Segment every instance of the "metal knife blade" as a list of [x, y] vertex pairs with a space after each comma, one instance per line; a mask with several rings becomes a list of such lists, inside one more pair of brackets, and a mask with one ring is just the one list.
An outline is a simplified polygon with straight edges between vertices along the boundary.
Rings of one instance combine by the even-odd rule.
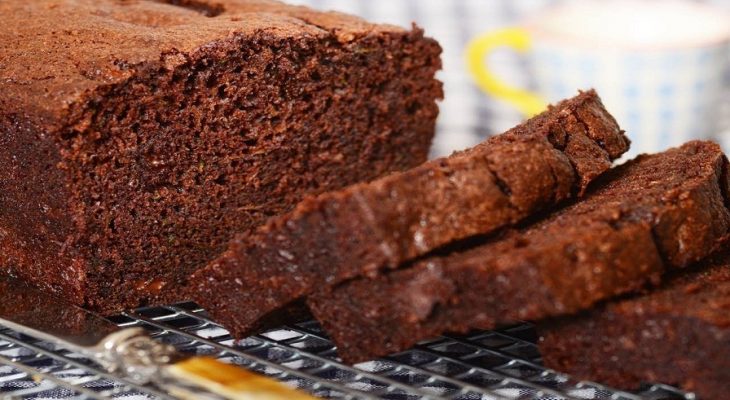
[[290, 388], [274, 380], [208, 357], [198, 357], [181, 354], [173, 347], [156, 341], [149, 337], [142, 328], [121, 328], [102, 317], [30, 286], [14, 278], [0, 276], [0, 324], [25, 335], [49, 342], [95, 360], [110, 372], [120, 374], [125, 378], [138, 383], [152, 382], [172, 395], [184, 398], [205, 398], [207, 394], [227, 399], [312, 400], [311, 396]]

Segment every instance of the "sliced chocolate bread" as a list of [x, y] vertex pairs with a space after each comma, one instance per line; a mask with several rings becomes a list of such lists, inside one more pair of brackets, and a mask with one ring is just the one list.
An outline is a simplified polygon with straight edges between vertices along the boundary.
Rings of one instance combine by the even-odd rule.
[[703, 400], [727, 400], [730, 389], [730, 251], [726, 250], [710, 259], [702, 262], [689, 273], [676, 275], [660, 288], [647, 294], [609, 303], [576, 317], [559, 319], [538, 326], [541, 334], [540, 347], [546, 366], [569, 373], [580, 379], [589, 379], [627, 390], [637, 389], [642, 382], [664, 383], [674, 385], [690, 392], [694, 392]]
[[222, 252], [233, 234], [259, 225], [272, 216], [289, 211], [307, 194], [316, 194], [419, 165], [427, 159], [442, 89], [434, 74], [440, 67], [440, 46], [420, 30], [373, 24], [339, 13], [321, 12], [268, 0], [188, 1], [168, 0], [2, 0], [0, 8], [0, 273], [9, 273], [87, 307], [108, 312], [144, 304], [184, 300], [179, 286], [196, 270]]
[[258, 322], [268, 314], [317, 289], [360, 276], [376, 276], [381, 269], [392, 268], [451, 242], [510, 226], [537, 212], [554, 206], [561, 201], [582, 193], [590, 181], [609, 168], [612, 161], [628, 149], [629, 143], [594, 91], [588, 91], [554, 106], [542, 114], [469, 150], [429, 162], [407, 171], [306, 199], [290, 213], [272, 219], [258, 229], [238, 236], [230, 243], [228, 250], [193, 277], [195, 299], [239, 338], [256, 328]]
[[601, 179], [585, 199], [553, 214], [540, 222], [460, 253], [423, 259], [413, 265], [370, 279], [352, 280], [332, 290], [322, 290], [308, 298], [310, 308], [338, 346], [340, 356], [350, 363], [406, 349], [421, 340], [446, 332], [464, 332], [473, 328], [492, 328], [500, 324], [521, 320], [534, 320], [583, 310], [604, 299], [638, 289], [651, 282], [656, 283], [666, 269], [683, 267], [708, 255], [717, 247], [718, 240], [730, 232], [730, 213], [726, 207], [728, 185], [727, 160], [717, 145], [709, 142], [691, 142], [683, 146], [653, 155], [644, 155], [614, 169]]

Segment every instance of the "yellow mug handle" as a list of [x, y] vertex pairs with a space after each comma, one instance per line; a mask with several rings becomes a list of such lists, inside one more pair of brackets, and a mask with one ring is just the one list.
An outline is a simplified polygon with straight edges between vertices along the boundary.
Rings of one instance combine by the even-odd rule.
[[480, 35], [469, 43], [466, 50], [467, 66], [478, 86], [484, 91], [513, 105], [527, 117], [531, 117], [547, 109], [547, 103], [537, 94], [523, 89], [512, 87], [504, 83], [490, 71], [485, 61], [485, 57], [497, 48], [503, 46], [510, 47], [521, 53], [528, 51], [532, 45], [529, 34], [524, 28], [512, 27]]

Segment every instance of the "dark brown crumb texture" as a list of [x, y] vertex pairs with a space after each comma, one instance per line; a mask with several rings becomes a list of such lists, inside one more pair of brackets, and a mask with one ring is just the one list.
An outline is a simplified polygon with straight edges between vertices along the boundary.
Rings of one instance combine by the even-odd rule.
[[581, 379], [588, 379], [628, 390], [636, 389], [644, 382], [671, 384], [698, 395], [703, 400], [727, 400], [730, 387], [730, 254], [727, 249], [684, 274], [677, 274], [664, 285], [648, 294], [610, 303], [576, 317], [559, 319], [538, 326], [541, 333], [540, 347], [545, 364], [551, 368], [569, 373]]
[[257, 328], [259, 319], [318, 288], [334, 285], [357, 276], [374, 276], [383, 268], [392, 268], [449, 243], [514, 224], [532, 214], [550, 207], [585, 190], [587, 184], [611, 166], [611, 161], [625, 152], [629, 143], [594, 91], [588, 91], [554, 106], [544, 113], [469, 150], [429, 162], [407, 171], [306, 199], [290, 213], [272, 219], [254, 231], [237, 236], [223, 255], [198, 272], [192, 280], [196, 286], [193, 297], [239, 338]]
[[427, 158], [442, 89], [433, 76], [440, 67], [440, 47], [417, 28], [408, 30], [386, 25], [375, 25], [340, 13], [326, 13], [266, 0], [205, 1], [91, 0], [7, 0], [0, 2], [0, 260], [0, 269], [96, 310], [110, 311], [152, 302], [180, 300], [179, 286], [194, 270], [222, 251], [232, 234], [259, 225], [269, 217], [288, 211], [307, 194], [316, 194], [418, 165]]
[[413, 266], [391, 272], [374, 279], [355, 279], [331, 291], [323, 290], [309, 297], [310, 308], [338, 346], [339, 355], [346, 361], [355, 362], [406, 349], [421, 340], [446, 332], [464, 332], [473, 328], [489, 329], [501, 324], [522, 320], [534, 320], [577, 312], [609, 297], [639, 289], [650, 282], [657, 282], [666, 269], [683, 267], [704, 258], [717, 248], [719, 239], [730, 233], [730, 213], [726, 207], [727, 189], [727, 160], [717, 145], [709, 142], [690, 142], [684, 146], [654, 155], [643, 155], [608, 172], [586, 198], [522, 230], [510, 232], [485, 244], [447, 256], [426, 258]]

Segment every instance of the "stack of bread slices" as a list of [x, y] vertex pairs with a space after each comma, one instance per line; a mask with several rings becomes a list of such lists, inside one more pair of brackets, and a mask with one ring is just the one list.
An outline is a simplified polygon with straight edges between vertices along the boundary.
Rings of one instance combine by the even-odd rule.
[[[716, 143], [693, 141], [657, 154], [643, 155], [612, 168], [612, 162], [629, 149], [629, 142], [593, 90], [551, 106], [547, 111], [506, 132], [465, 151], [372, 181], [305, 199], [289, 213], [270, 219], [264, 225], [236, 236], [223, 254], [192, 276], [193, 297], [239, 338], [290, 315], [303, 301], [337, 345], [340, 358], [353, 363], [408, 349], [418, 342], [447, 332], [464, 333], [474, 328], [489, 329], [523, 320], [537, 321], [542, 330], [544, 358], [549, 366], [630, 389], [645, 379], [673, 383], [715, 399], [730, 377], [726, 346], [730, 336], [727, 312], [730, 308], [730, 258], [721, 254], [730, 226], [728, 161]], [[618, 303], [605, 303], [617, 297], [630, 298]]]

